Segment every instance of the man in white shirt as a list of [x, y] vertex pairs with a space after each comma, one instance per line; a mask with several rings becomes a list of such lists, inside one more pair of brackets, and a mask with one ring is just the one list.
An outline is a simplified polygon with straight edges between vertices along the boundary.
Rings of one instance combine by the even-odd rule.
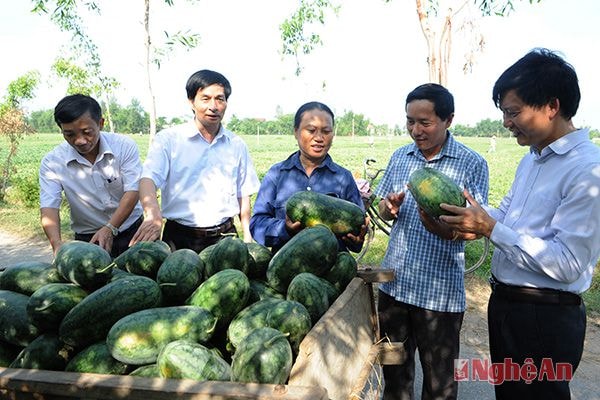
[[[473, 234], [487, 236], [495, 246], [492, 262], [492, 292], [488, 307], [488, 318], [491, 362], [504, 367], [504, 376], [495, 389], [497, 399], [570, 399], [569, 382], [582, 356], [586, 325], [585, 305], [580, 295], [590, 287], [594, 268], [600, 255], [600, 148], [590, 141], [588, 129], [576, 129], [572, 120], [578, 108], [580, 93], [577, 76], [573, 67], [556, 54], [546, 49], [537, 49], [530, 52], [506, 70], [496, 82], [493, 91], [493, 100], [503, 113], [505, 127], [511, 130], [519, 145], [530, 145], [530, 151], [519, 164], [512, 187], [497, 209], [482, 207], [467, 193], [470, 207], [460, 208], [447, 205], [441, 206], [458, 215], [440, 217], [463, 238], [471, 238]], [[519, 375], [518, 370], [528, 373]]]
[[[157, 240], [161, 237], [163, 218], [167, 219], [161, 238], [174, 249], [188, 248], [198, 252], [229, 234], [238, 235], [232, 217], [239, 215], [244, 242], [252, 242], [249, 226], [251, 208], [250, 196], [258, 191], [259, 181], [246, 145], [241, 138], [224, 128], [222, 123], [231, 89], [230, 83], [222, 74], [208, 70], [200, 70], [190, 76], [186, 85], [187, 96], [194, 114], [194, 121], [163, 130], [157, 134], [147, 154], [140, 183], [140, 197], [144, 210], [144, 221], [133, 238], [132, 242]], [[157, 198], [157, 189], [161, 190], [160, 207]]]
[[40, 191], [41, 223], [55, 254], [63, 243], [60, 225], [60, 208], [63, 192], [70, 207], [71, 227], [75, 234], [75, 239], [96, 243], [115, 257], [127, 249], [130, 241], [141, 222], [142, 210], [138, 200], [138, 185], [141, 172], [141, 164], [136, 143], [126, 136], [102, 131], [104, 123], [99, 103], [91, 97], [79, 93], [62, 98], [55, 108], [54, 118], [61, 130], [65, 141], [46, 154], [42, 160], [39, 173]]

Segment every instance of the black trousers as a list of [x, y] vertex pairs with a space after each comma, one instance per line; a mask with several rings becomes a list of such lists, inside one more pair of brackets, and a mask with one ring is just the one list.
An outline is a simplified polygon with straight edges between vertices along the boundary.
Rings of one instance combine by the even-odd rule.
[[535, 366], [535, 379], [528, 383], [521, 377], [516, 380], [503, 382], [495, 387], [496, 399], [501, 400], [570, 399], [569, 381], [563, 376], [555, 375], [556, 379], [552, 379], [551, 371], [546, 367], [553, 366], [558, 372], [557, 363], [565, 363], [572, 367], [573, 374], [581, 359], [585, 337], [586, 321], [585, 305], [547, 304], [536, 304], [508, 299], [494, 291], [491, 295], [488, 305], [488, 318], [491, 361], [495, 363], [502, 363], [508, 359], [520, 366], [524, 365], [526, 359], [530, 358]]
[[[114, 258], [121, 254], [129, 248], [129, 244], [134, 235], [144, 219], [141, 217], [133, 223], [130, 227], [123, 231], [113, 238], [113, 243], [112, 248], [110, 254]], [[75, 233], [75, 239], [78, 240], [89, 242], [95, 234], [83, 234]]]
[[401, 399], [406, 400], [414, 398], [415, 352], [418, 349], [423, 372], [423, 385], [421, 398], [425, 400], [436, 399], [456, 399], [458, 391], [458, 382], [454, 380], [454, 360], [459, 357], [460, 333], [464, 313], [436, 312], [396, 301], [393, 297], [378, 291], [378, 307], [381, 337], [392, 342], [402, 342], [406, 351], [407, 360], [402, 365], [384, 365], [383, 370], [385, 383], [384, 400], [391, 400]]
[[166, 221], [162, 236], [162, 240], [168, 244], [172, 251], [185, 248], [193, 250], [198, 253], [208, 246], [216, 243], [228, 235], [239, 236], [233, 222], [233, 217], [224, 223], [215, 227], [203, 228], [198, 228], [188, 227], [171, 220]]

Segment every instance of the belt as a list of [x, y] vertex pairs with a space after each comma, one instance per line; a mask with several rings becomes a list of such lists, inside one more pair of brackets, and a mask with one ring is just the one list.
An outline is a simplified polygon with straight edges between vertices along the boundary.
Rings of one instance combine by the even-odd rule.
[[224, 222], [218, 225], [213, 226], [209, 227], [191, 227], [183, 225], [171, 220], [167, 220], [166, 224], [169, 224], [171, 229], [178, 232], [195, 237], [215, 237], [227, 232], [234, 226], [233, 218], [229, 218]]
[[577, 294], [570, 292], [553, 289], [526, 287], [510, 285], [505, 284], [496, 280], [494, 276], [490, 276], [489, 281], [492, 289], [493, 295], [515, 302], [535, 304], [564, 305], [580, 305], [582, 301], [581, 297]]

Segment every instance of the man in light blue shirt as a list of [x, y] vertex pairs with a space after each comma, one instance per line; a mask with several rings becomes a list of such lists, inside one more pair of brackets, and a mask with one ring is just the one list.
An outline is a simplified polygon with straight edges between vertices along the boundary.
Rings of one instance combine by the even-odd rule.
[[[585, 336], [586, 312], [580, 294], [589, 288], [596, 263], [600, 255], [600, 148], [590, 141], [588, 129], [575, 129], [572, 119], [578, 109], [580, 94], [577, 76], [573, 67], [556, 54], [546, 49], [535, 49], [507, 69], [496, 82], [493, 91], [493, 100], [503, 113], [504, 124], [513, 134], [519, 145], [530, 145], [530, 151], [519, 164], [512, 187], [497, 209], [481, 206], [467, 194], [470, 207], [442, 206], [459, 215], [441, 218], [460, 233], [464, 239], [483, 234], [495, 245], [492, 267], [492, 292], [488, 307], [488, 318], [491, 360], [495, 363], [510, 361], [519, 367], [527, 363], [535, 369], [535, 379], [528, 383], [518, 376], [509, 377], [495, 388], [497, 399], [570, 399], [569, 382], [581, 358]], [[540, 374], [543, 368], [556, 367], [559, 362], [570, 369], [562, 379], [554, 379], [548, 374]]]
[[[252, 242], [249, 226], [251, 210], [250, 196], [258, 191], [259, 183], [247, 146], [241, 138], [224, 128], [222, 123], [231, 89], [229, 81], [220, 73], [208, 70], [201, 70], [191, 75], [186, 84], [187, 96], [195, 116], [192, 122], [163, 130], [158, 133], [149, 149], [140, 181], [140, 200], [144, 209], [144, 221], [131, 242], [156, 240], [161, 237], [163, 216], [166, 220], [162, 240], [168, 243], [173, 250], [187, 248], [198, 252], [222, 239], [224, 234], [237, 234], [233, 217], [239, 215], [244, 242]], [[157, 189], [161, 189], [161, 206], [157, 200]]]
[[456, 141], [449, 130], [454, 114], [453, 95], [445, 88], [436, 84], [423, 84], [409, 93], [406, 100], [407, 128], [414, 142], [395, 151], [375, 192], [382, 199], [379, 204], [380, 215], [385, 219], [394, 221], [382, 267], [395, 270], [394, 281], [380, 285], [378, 304], [381, 336], [396, 342], [403, 342], [408, 359], [401, 365], [384, 365], [385, 399], [413, 399], [415, 352], [418, 348], [423, 372], [422, 399], [456, 399], [458, 386], [454, 378], [454, 361], [459, 355], [459, 337], [465, 306], [464, 275], [464, 242], [456, 240], [454, 232], [447, 226], [421, 212], [412, 195], [405, 190], [411, 173], [421, 168], [434, 168], [446, 174], [460, 186], [472, 192], [479, 201], [487, 202], [488, 184], [488, 168], [484, 159], [474, 151]]

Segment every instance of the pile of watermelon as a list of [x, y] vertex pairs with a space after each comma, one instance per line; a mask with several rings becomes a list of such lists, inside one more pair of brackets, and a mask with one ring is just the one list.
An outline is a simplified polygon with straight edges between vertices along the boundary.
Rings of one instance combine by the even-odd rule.
[[287, 381], [301, 341], [355, 276], [357, 269], [356, 260], [348, 253], [339, 252], [336, 236], [323, 224], [302, 230], [273, 256], [268, 248], [255, 243], [247, 244], [237, 237], [227, 237], [198, 254], [188, 249], [173, 251], [162, 241], [138, 243], [113, 260], [100, 246], [74, 240], [61, 247], [52, 263], [24, 262], [8, 266], [0, 276], [0, 366], [6, 367], [170, 378], [283, 384]]

